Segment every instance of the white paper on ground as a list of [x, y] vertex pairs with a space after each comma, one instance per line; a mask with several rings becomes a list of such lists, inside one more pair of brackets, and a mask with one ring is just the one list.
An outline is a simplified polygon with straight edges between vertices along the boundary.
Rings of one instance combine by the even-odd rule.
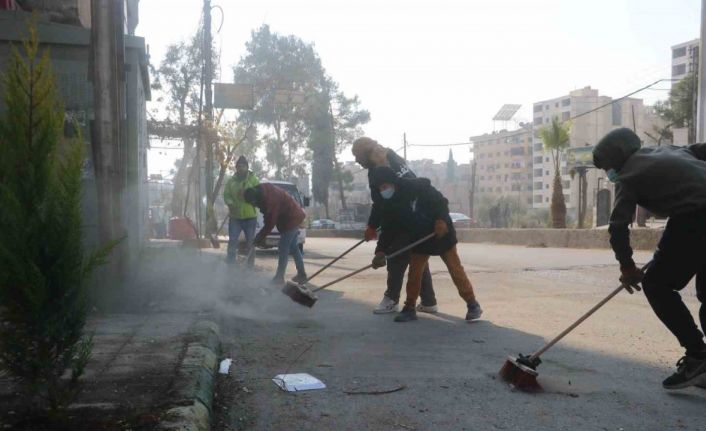
[[326, 388], [326, 385], [318, 379], [306, 373], [299, 373], [297, 374], [281, 374], [272, 379], [274, 383], [282, 389], [289, 392], [322, 389]]
[[220, 362], [219, 373], [222, 374], [228, 374], [229, 372], [230, 367], [232, 363], [232, 359], [228, 358], [226, 359], [225, 359]]

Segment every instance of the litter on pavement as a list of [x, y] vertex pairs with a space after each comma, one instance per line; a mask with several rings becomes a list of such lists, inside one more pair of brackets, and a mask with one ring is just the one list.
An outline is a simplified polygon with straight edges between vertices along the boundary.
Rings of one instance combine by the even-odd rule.
[[220, 374], [228, 374], [232, 363], [232, 359], [230, 358], [226, 358], [228, 359], [225, 359], [220, 362], [219, 371]]
[[289, 392], [293, 392], [311, 390], [324, 389], [327, 387], [323, 382], [307, 373], [298, 373], [296, 374], [281, 374], [276, 376], [272, 379], [275, 384], [283, 390]]

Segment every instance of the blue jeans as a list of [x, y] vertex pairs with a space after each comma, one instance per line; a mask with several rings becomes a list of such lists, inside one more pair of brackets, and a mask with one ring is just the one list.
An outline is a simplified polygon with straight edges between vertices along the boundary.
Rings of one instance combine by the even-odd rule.
[[[228, 263], [234, 263], [237, 255], [239, 237], [241, 232], [244, 233], [248, 251], [250, 251], [253, 246], [257, 221], [257, 218], [239, 219], [229, 218], [229, 238], [227, 252], [227, 259]], [[255, 254], [253, 253], [249, 255], [247, 266], [253, 266]]]
[[293, 258], [297, 271], [298, 276], [306, 276], [304, 265], [303, 258], [297, 242], [299, 231], [300, 230], [297, 228], [284, 232], [280, 232], [280, 237], [278, 245], [278, 264], [275, 279], [283, 279], [288, 262], [288, 255], [291, 254]]

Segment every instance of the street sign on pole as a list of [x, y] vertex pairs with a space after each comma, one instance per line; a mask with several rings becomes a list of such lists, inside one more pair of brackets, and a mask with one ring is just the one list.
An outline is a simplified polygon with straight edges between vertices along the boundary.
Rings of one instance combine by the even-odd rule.
[[214, 83], [214, 96], [213, 107], [221, 109], [234, 109], [251, 110], [254, 106], [254, 92], [252, 84], [215, 83]]

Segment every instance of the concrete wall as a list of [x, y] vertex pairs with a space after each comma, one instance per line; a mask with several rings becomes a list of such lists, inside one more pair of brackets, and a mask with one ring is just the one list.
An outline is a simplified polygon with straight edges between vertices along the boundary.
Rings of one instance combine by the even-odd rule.
[[[459, 241], [466, 243], [489, 243], [535, 247], [578, 248], [585, 249], [589, 248], [606, 249], [610, 248], [608, 231], [604, 229], [586, 229], [582, 230], [574, 229], [463, 229], [457, 231]], [[631, 234], [631, 243], [633, 248], [637, 250], [655, 250], [663, 231], [658, 229], [632, 229]], [[363, 231], [314, 230], [308, 229], [307, 237], [363, 238]]]

